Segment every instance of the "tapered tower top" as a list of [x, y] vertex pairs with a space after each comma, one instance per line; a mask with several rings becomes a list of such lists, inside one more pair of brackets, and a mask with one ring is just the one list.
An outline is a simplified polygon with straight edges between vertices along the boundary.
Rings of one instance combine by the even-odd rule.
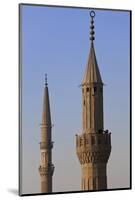
[[42, 125], [49, 126], [51, 126], [51, 119], [50, 106], [49, 97], [49, 93], [47, 79], [47, 74], [45, 74], [45, 86], [44, 91], [43, 106], [42, 121]]
[[92, 11], [90, 13], [91, 20], [90, 31], [90, 38], [91, 42], [90, 47], [90, 52], [88, 57], [87, 66], [85, 73], [83, 78], [82, 85], [89, 85], [91, 83], [101, 83], [103, 84], [100, 73], [97, 62], [94, 46], [94, 42], [95, 38], [94, 33], [95, 35], [94, 28], [94, 21], [95, 13], [96, 12]]

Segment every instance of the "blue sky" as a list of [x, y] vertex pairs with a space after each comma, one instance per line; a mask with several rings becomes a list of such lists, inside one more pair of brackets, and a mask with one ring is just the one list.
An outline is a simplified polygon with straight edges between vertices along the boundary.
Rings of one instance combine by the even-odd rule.
[[[89, 13], [89, 9], [62, 8], [54, 7], [28, 6], [23, 5], [21, 14], [22, 18], [21, 24], [22, 28], [22, 135], [23, 145], [22, 149], [23, 159], [23, 169], [22, 173], [23, 193], [35, 193], [40, 192], [40, 178], [38, 173], [38, 169], [40, 156], [39, 146], [40, 138], [40, 125], [42, 113], [42, 106], [44, 82], [44, 74], [48, 73], [48, 80], [52, 120], [54, 126], [52, 132], [52, 136], [54, 141], [53, 156], [53, 162], [55, 166], [53, 181], [53, 187], [55, 192], [64, 191], [69, 191], [80, 190], [81, 174], [80, 165], [75, 152], [75, 134], [81, 133], [82, 129], [81, 90], [80, 86], [86, 66], [90, 46], [89, 35], [90, 20]], [[95, 21], [95, 49], [98, 63], [104, 85], [104, 127], [112, 132], [112, 150], [108, 165], [108, 188], [120, 188], [129, 186], [129, 149], [130, 145], [129, 140], [129, 118], [130, 114], [129, 105], [130, 95], [129, 91], [130, 75], [130, 21], [129, 12], [102, 10], [95, 10], [96, 14]]]

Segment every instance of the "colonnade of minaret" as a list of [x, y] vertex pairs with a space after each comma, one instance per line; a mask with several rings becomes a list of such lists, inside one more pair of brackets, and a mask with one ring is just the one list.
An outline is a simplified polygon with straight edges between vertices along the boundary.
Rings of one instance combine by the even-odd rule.
[[81, 190], [98, 190], [107, 189], [107, 164], [111, 150], [111, 135], [108, 130], [104, 131], [103, 108], [103, 84], [98, 66], [94, 48], [94, 22], [95, 12], [91, 10], [90, 17], [91, 15], [90, 36], [91, 43], [90, 46], [90, 50], [88, 58], [87, 66], [81, 86], [82, 86], [82, 124], [83, 130], [81, 135], [76, 135], [76, 152], [81, 165], [82, 176], [81, 185]]
[[47, 80], [47, 76], [46, 75], [45, 82], [44, 94], [43, 103], [42, 121], [41, 126], [41, 135], [40, 150], [41, 156], [39, 170], [40, 175], [41, 179], [41, 192], [44, 193], [51, 193], [52, 191], [52, 178], [54, 170], [54, 166], [52, 163], [52, 150], [53, 146], [51, 130], [52, 129], [51, 116], [50, 108], [49, 95]]

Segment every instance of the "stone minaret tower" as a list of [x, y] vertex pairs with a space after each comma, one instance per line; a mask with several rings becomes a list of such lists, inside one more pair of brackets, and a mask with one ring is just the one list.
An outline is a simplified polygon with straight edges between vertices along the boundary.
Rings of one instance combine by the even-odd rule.
[[54, 170], [54, 166], [52, 163], [52, 149], [53, 145], [51, 131], [52, 126], [51, 121], [50, 105], [49, 100], [49, 94], [47, 80], [47, 76], [46, 74], [45, 81], [44, 95], [43, 104], [42, 122], [41, 125], [41, 140], [40, 145], [41, 159], [39, 169], [39, 171], [41, 179], [41, 192], [44, 193], [51, 193], [52, 191], [52, 178]]
[[101, 190], [107, 189], [107, 164], [111, 150], [111, 133], [108, 132], [108, 130], [104, 131], [103, 108], [103, 84], [98, 66], [95, 53], [94, 46], [94, 22], [95, 12], [92, 10], [90, 14], [91, 18], [91, 24], [90, 29], [91, 27], [90, 38], [91, 42], [90, 51], [88, 58], [87, 66], [81, 86], [82, 86], [82, 122], [83, 130], [81, 135], [76, 135], [76, 150], [79, 161], [80, 161], [82, 174], [81, 187], [82, 190]]

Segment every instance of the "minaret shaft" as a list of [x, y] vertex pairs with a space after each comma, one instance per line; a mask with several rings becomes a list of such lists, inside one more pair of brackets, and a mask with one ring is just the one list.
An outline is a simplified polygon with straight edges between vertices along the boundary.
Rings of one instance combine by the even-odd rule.
[[41, 129], [41, 135], [40, 150], [41, 156], [39, 170], [40, 175], [41, 179], [41, 193], [51, 193], [52, 191], [52, 179], [54, 168], [53, 164], [52, 163], [52, 149], [53, 145], [51, 132], [52, 127], [51, 122], [50, 103], [49, 102], [49, 93], [47, 83], [46, 83], [44, 91], [43, 106], [42, 120]]
[[90, 52], [88, 58], [87, 67], [83, 78], [82, 85], [82, 124], [83, 130], [81, 135], [76, 135], [76, 152], [81, 165], [82, 176], [81, 187], [82, 190], [100, 190], [107, 189], [107, 163], [110, 155], [111, 149], [111, 135], [108, 131], [104, 131], [103, 108], [103, 84], [98, 66], [95, 53], [93, 41], [95, 39], [94, 34], [94, 21], [93, 19], [95, 15], [92, 10], [91, 20], [91, 33], [90, 31], [91, 37], [90, 36], [91, 43]]
[[103, 124], [103, 85], [100, 73], [97, 62], [95, 53], [93, 41], [91, 44], [90, 52], [88, 58], [87, 66], [82, 83], [82, 112], [83, 130], [84, 130], [88, 133], [98, 132], [98, 130], [102, 130], [104, 129]]
[[85, 166], [85, 164], [82, 168], [82, 183], [81, 188], [84, 190], [99, 190], [106, 189], [107, 187], [107, 181], [106, 168], [106, 164], [102, 163], [103, 164], [90, 164]]
[[101, 85], [95, 84], [92, 83], [92, 84], [82, 86], [82, 122], [83, 130], [84, 130], [88, 133], [92, 133], [97, 132], [104, 129], [103, 124], [103, 95], [102, 90], [103, 92], [103, 87], [101, 83]]

